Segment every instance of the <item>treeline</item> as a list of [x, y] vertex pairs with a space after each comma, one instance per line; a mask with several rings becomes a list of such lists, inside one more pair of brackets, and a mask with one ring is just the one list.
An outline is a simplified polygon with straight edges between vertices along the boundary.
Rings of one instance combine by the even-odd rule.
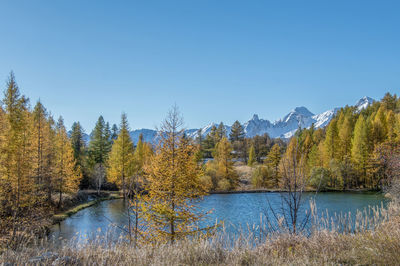
[[[380, 189], [387, 187], [391, 180], [390, 161], [394, 154], [399, 152], [400, 134], [400, 98], [388, 93], [380, 100], [360, 111], [355, 107], [347, 106], [341, 109], [324, 129], [316, 129], [312, 126], [308, 129], [299, 129], [289, 143], [286, 152], [281, 156], [288, 156], [295, 148], [298, 163], [303, 167], [303, 171], [309, 179], [309, 185], [315, 188], [324, 189], [348, 189], [357, 188]], [[253, 184], [258, 187], [269, 187], [278, 185], [283, 165], [279, 163], [281, 155], [276, 152], [267, 157], [263, 164], [256, 169], [253, 176]]]
[[59, 200], [56, 204], [60, 207], [63, 193], [77, 191], [81, 178], [81, 169], [74, 159], [74, 152], [61, 116], [56, 122], [39, 100], [31, 110], [29, 101], [25, 96], [21, 95], [12, 72], [9, 78], [0, 110], [0, 202], [1, 230], [12, 228], [16, 230], [15, 226], [21, 217], [29, 216], [31, 218], [24, 221], [31, 224], [35, 218], [40, 219], [41, 216], [45, 216], [55, 201], [52, 196], [56, 193]]

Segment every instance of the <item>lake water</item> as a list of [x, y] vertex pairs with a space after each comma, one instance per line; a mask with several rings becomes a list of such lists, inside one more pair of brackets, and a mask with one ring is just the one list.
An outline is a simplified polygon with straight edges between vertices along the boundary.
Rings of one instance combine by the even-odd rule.
[[[279, 193], [243, 193], [239, 194], [215, 194], [207, 196], [201, 201], [196, 204], [204, 211], [212, 210], [207, 223], [214, 223], [216, 220], [223, 221], [228, 232], [235, 232], [242, 228], [248, 228], [247, 225], [259, 225], [262, 217], [266, 215], [271, 215], [271, 208], [278, 210], [281, 205], [281, 197]], [[102, 201], [98, 204], [83, 210], [73, 215], [60, 223], [53, 226], [51, 230], [50, 237], [54, 239], [62, 239], [69, 240], [75, 237], [79, 238], [101, 234], [111, 229], [113, 232], [113, 237], [118, 237], [123, 231], [118, 228], [126, 226], [128, 220], [124, 210], [124, 204], [123, 200]], [[346, 213], [351, 212], [354, 217], [355, 211], [365, 209], [369, 206], [385, 206], [387, 202], [383, 195], [379, 193], [369, 193], [330, 192], [316, 194], [312, 193], [306, 193], [305, 207], [309, 206], [308, 199], [312, 197], [316, 204], [318, 213], [326, 213], [327, 210], [331, 216], [336, 213]], [[299, 215], [304, 216], [305, 209]]]

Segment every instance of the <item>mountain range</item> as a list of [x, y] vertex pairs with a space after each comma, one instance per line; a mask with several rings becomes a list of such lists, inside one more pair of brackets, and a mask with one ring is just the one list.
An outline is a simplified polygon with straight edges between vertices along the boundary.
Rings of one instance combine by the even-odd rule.
[[[314, 114], [305, 107], [297, 107], [292, 110], [284, 117], [274, 122], [259, 118], [257, 114], [254, 114], [252, 118], [243, 124], [246, 137], [252, 137], [259, 135], [267, 134], [272, 138], [278, 138], [287, 139], [293, 136], [299, 128], [309, 128], [313, 123], [316, 128], [324, 128], [341, 108], [334, 108], [318, 114]], [[130, 134], [134, 143], [138, 141], [140, 134], [143, 134], [144, 141], [154, 143], [157, 137], [157, 131], [152, 129], [137, 129], [130, 132]], [[358, 112], [367, 107], [374, 102], [374, 99], [366, 96], [362, 98], [355, 104], [356, 110]], [[218, 127], [218, 123], [211, 123], [201, 129], [202, 136], [206, 136], [214, 125]], [[193, 138], [197, 137], [199, 129], [187, 129], [185, 131], [186, 135]], [[225, 125], [226, 132], [229, 135], [231, 128], [229, 125]], [[85, 140], [89, 140], [89, 136], [85, 136]]]

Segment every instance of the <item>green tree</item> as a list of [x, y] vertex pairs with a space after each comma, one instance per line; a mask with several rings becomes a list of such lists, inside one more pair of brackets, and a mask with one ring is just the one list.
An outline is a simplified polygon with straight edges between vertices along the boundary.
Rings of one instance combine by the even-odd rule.
[[115, 124], [114, 123], [111, 129], [111, 138], [113, 141], [117, 139], [119, 133], [118, 126]]
[[223, 123], [221, 121], [217, 128], [216, 133], [216, 138], [219, 142], [223, 137], [226, 137], [226, 129]]
[[111, 147], [110, 133], [107, 129], [106, 124], [102, 116], [100, 116], [91, 135], [91, 138], [89, 144], [88, 150], [89, 162], [92, 168], [96, 163], [106, 164]]
[[232, 143], [236, 141], [239, 141], [244, 140], [245, 136], [244, 128], [243, 127], [240, 123], [240, 122], [236, 120], [233, 125], [232, 125], [230, 134], [229, 135], [229, 139]]
[[82, 172], [82, 179], [81, 184], [80, 184], [82, 188], [87, 188], [89, 185], [89, 173], [87, 172], [86, 155], [87, 151], [85, 150], [87, 149], [86, 144], [84, 138], [84, 131], [80, 123], [78, 122], [74, 122], [72, 126], [70, 137], [72, 146], [74, 153], [74, 157], [76, 164], [76, 169], [80, 168]]

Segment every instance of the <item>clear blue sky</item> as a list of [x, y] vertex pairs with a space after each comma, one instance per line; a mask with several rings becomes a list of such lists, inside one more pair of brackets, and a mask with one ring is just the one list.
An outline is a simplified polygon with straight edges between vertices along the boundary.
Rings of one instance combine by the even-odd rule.
[[204, 1], [38, 1], [5, 0], [0, 3], [0, 79], [4, 87], [10, 70], [14, 71], [22, 92], [31, 99], [33, 105], [39, 97], [44, 104], [56, 117], [62, 114], [68, 127], [75, 121], [80, 121], [88, 133], [101, 113], [110, 123], [119, 123], [121, 111], [127, 113], [132, 128], [152, 128], [160, 123], [169, 108], [175, 103], [180, 107], [188, 128], [200, 127], [213, 121], [231, 123], [237, 119], [243, 123], [256, 113], [262, 118], [273, 120], [280, 118], [296, 106], [305, 106], [315, 113], [346, 104], [352, 104], [365, 94], [379, 100], [386, 91], [400, 92], [400, 1], [322, 1]]

